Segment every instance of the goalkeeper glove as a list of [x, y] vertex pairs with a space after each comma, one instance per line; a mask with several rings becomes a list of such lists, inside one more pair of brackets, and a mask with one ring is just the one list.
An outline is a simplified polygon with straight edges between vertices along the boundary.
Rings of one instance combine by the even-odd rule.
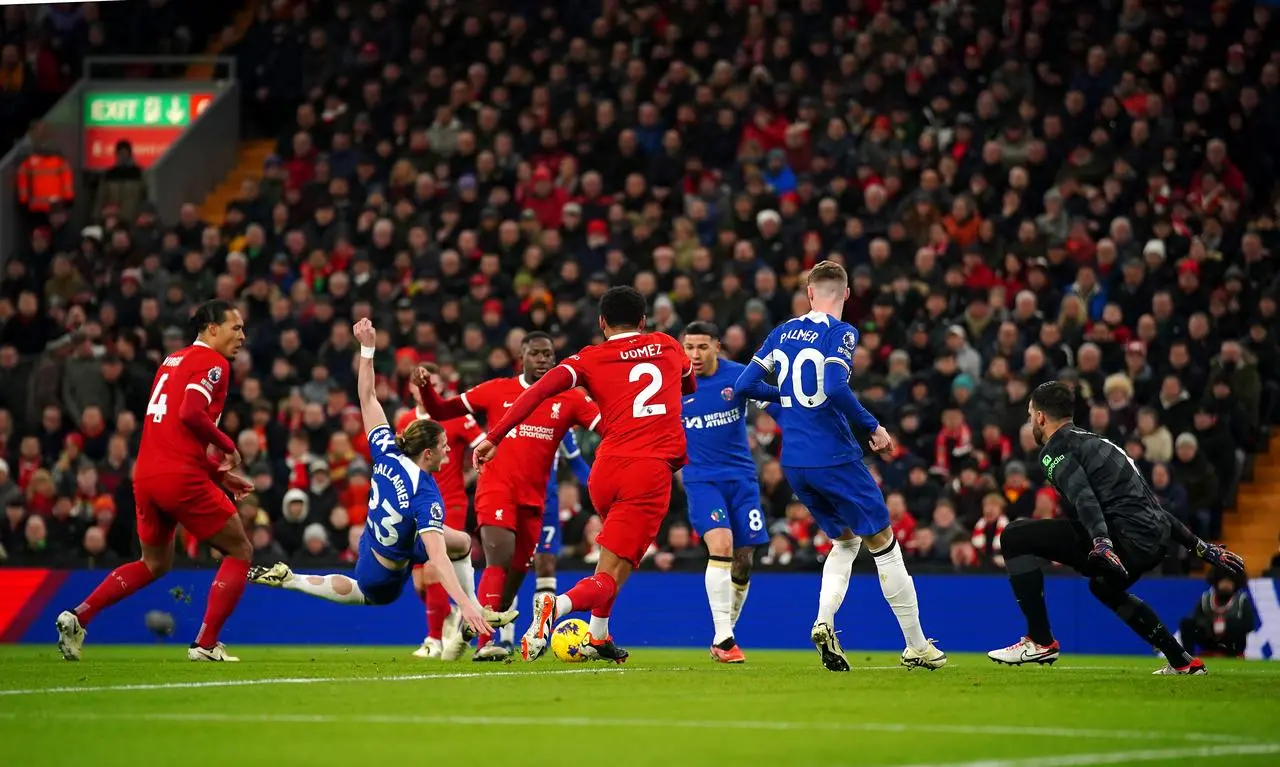
[[1245, 572], [1244, 561], [1240, 556], [1221, 545], [1198, 539], [1195, 548], [1196, 556], [1207, 563], [1233, 576], [1242, 576]]
[[1104, 570], [1107, 574], [1120, 579], [1127, 580], [1129, 576], [1127, 571], [1114, 549], [1112, 541], [1106, 537], [1098, 537], [1093, 539], [1094, 545], [1089, 555], [1089, 560]]

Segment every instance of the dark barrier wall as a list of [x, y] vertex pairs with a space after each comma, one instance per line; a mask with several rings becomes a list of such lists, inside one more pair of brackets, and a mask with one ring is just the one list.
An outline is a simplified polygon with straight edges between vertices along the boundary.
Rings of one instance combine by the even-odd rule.
[[[397, 603], [384, 607], [342, 607], [296, 593], [250, 585], [223, 638], [230, 644], [414, 645], [425, 633], [423, 606], [409, 587]], [[918, 576], [916, 580], [925, 632], [950, 651], [984, 651], [1016, 641], [1025, 629], [1005, 579], [985, 576]], [[610, 628], [620, 641], [631, 646], [706, 647], [711, 631], [702, 574], [638, 573], [625, 585]], [[60, 610], [72, 608], [101, 581], [104, 571], [0, 570], [0, 641], [53, 643], [53, 621]], [[814, 617], [819, 581], [817, 574], [757, 574], [736, 634], [745, 648], [808, 648], [808, 630]], [[212, 571], [177, 571], [136, 596], [104, 612], [90, 628], [89, 643], [149, 643], [157, 640], [145, 630], [144, 615], [150, 610], [165, 610], [176, 618], [175, 643], [188, 643], [200, 624]], [[1046, 590], [1056, 635], [1068, 653], [1148, 654], [1150, 650], [1090, 595], [1083, 579], [1048, 578]], [[852, 582], [837, 624], [846, 649], [901, 651], [901, 634], [873, 576], [860, 573]], [[1150, 579], [1135, 588], [1171, 626], [1188, 613], [1205, 586], [1192, 579]], [[1251, 639], [1250, 656], [1271, 657], [1271, 646], [1280, 651], [1280, 621], [1274, 581], [1258, 580], [1251, 585], [1264, 625]], [[520, 631], [525, 628], [531, 591], [528, 585], [520, 598]], [[561, 588], [571, 585], [581, 573], [561, 573]]]

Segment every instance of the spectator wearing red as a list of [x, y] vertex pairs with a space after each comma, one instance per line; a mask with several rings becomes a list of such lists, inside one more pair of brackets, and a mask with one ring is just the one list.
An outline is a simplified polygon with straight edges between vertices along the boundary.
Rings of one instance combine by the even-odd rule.
[[533, 171], [529, 184], [522, 186], [517, 195], [521, 210], [532, 211], [538, 222], [544, 229], [558, 229], [562, 223], [564, 205], [569, 202], [569, 195], [564, 189], [554, 184], [551, 171], [542, 165]]

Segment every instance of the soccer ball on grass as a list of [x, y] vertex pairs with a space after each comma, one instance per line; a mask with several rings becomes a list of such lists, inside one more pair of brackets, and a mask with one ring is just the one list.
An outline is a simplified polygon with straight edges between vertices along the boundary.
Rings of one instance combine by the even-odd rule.
[[555, 657], [562, 662], [571, 663], [579, 663], [588, 660], [582, 652], [581, 645], [586, 640], [589, 628], [588, 624], [584, 621], [579, 619], [567, 619], [554, 628], [551, 639], [551, 650]]

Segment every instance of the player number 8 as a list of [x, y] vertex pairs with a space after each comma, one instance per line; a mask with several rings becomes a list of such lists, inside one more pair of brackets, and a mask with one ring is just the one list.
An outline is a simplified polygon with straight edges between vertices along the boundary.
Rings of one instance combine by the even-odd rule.
[[748, 526], [751, 531], [761, 531], [764, 527], [764, 519], [760, 509], [751, 509], [748, 513]]

